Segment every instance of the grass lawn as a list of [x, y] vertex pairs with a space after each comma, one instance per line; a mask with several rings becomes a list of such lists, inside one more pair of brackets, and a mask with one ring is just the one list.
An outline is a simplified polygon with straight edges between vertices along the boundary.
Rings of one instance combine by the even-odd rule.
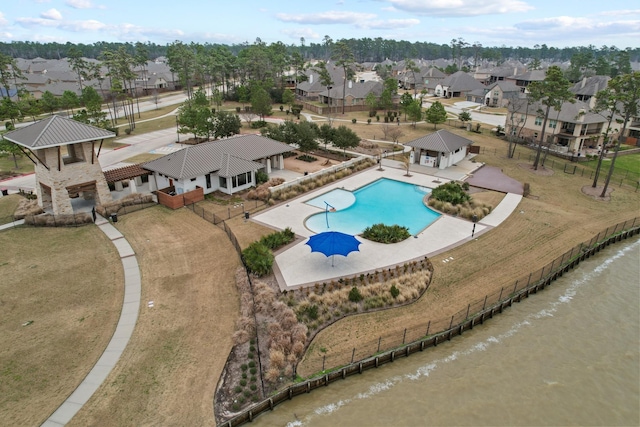
[[0, 225], [8, 223], [13, 221], [13, 216], [17, 207], [21, 200], [25, 198], [17, 194], [11, 194], [11, 195], [0, 197]]
[[102, 354], [115, 329], [122, 305], [123, 293], [123, 271], [116, 248], [97, 227], [91, 225], [78, 228], [41, 228], [21, 227], [0, 232], [0, 245], [3, 249], [0, 265], [0, 388], [0, 425], [40, 425], [72, 393]]
[[123, 160], [123, 162], [135, 164], [140, 163], [151, 161], [164, 156], [163, 154], [143, 153], [144, 154], [139, 154]]
[[[640, 154], [629, 154], [627, 155], [618, 155], [615, 162], [615, 167], [613, 176], [619, 179], [625, 178], [630, 180], [637, 181], [640, 179]], [[601, 167], [599, 184], [603, 183], [609, 169], [612, 160], [608, 158], [604, 158]], [[597, 164], [597, 159], [595, 160], [591, 160], [588, 162], [578, 164], [595, 171]]]
[[17, 155], [16, 158], [18, 167], [16, 169], [16, 161], [14, 161], [13, 155], [8, 154], [4, 153], [0, 153], [0, 178], [4, 175], [8, 176], [29, 173], [34, 171], [34, 166], [33, 162], [23, 155]]
[[[429, 320], [445, 319], [465, 308], [469, 302], [476, 301], [508, 284], [512, 284], [515, 279], [543, 267], [569, 249], [614, 224], [637, 216], [640, 211], [640, 195], [631, 189], [616, 187], [609, 202], [598, 201], [582, 193], [580, 188], [591, 183], [586, 178], [557, 171], [550, 177], [533, 173], [528, 165], [504, 157], [504, 141], [455, 129], [449, 129], [474, 140], [476, 144], [495, 150], [499, 154], [478, 156], [477, 160], [500, 168], [509, 176], [531, 185], [531, 196], [522, 200], [515, 212], [502, 224], [468, 243], [433, 257], [434, 277], [430, 287], [417, 302], [409, 306], [344, 318], [318, 334], [297, 371], [302, 376], [311, 375], [321, 355], [344, 354], [349, 355], [358, 342], [375, 341], [381, 334], [396, 331], [398, 336], [402, 336], [402, 329], [424, 324]], [[450, 257], [456, 260], [445, 263], [441, 261]], [[320, 353], [320, 349], [326, 349], [326, 353]]]
[[[196, 426], [214, 425], [213, 403], [215, 388], [232, 346], [232, 336], [239, 310], [239, 298], [235, 284], [235, 271], [241, 262], [223, 230], [201, 219], [187, 209], [172, 211], [162, 207], [155, 207], [122, 216], [116, 225], [133, 247], [140, 265], [142, 280], [142, 303], [141, 312], [131, 340], [117, 365], [96, 393], [72, 420], [69, 426], [175, 425]], [[148, 308], [148, 301], [153, 301], [154, 307]]]

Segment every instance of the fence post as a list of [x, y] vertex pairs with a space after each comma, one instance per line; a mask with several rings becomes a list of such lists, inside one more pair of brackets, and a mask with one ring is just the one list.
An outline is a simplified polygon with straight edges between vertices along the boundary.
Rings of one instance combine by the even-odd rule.
[[527, 288], [530, 284], [530, 281], [532, 273], [530, 273], [528, 279], [527, 284]]
[[426, 333], [425, 336], [428, 336], [429, 334], [429, 332], [431, 320], [429, 320]]
[[351, 363], [355, 362], [354, 361], [355, 352], [356, 348], [353, 348], [351, 360]]
[[517, 287], [518, 281], [517, 279], [514, 285], [514, 289], [512, 293], [515, 294]]
[[326, 355], [323, 355], [322, 364], [322, 371], [326, 370], [325, 369], [325, 363]]
[[470, 309], [470, 304], [468, 304], [467, 312], [465, 318], [466, 319], [468, 318]]
[[499, 303], [501, 301], [501, 297], [503, 292], [504, 287], [502, 287], [500, 293], [498, 300]]
[[379, 353], [380, 349], [381, 340], [381, 336], [380, 335], [378, 342], [377, 350], [376, 353]]
[[405, 344], [406, 334], [407, 329], [405, 327], [403, 337], [403, 345]]
[[450, 329], [452, 328], [454, 317], [456, 315], [452, 315], [449, 328]]
[[488, 296], [489, 295], [486, 295], [484, 301], [483, 305], [483, 309], [482, 310], [484, 311], [486, 307], [486, 303]]

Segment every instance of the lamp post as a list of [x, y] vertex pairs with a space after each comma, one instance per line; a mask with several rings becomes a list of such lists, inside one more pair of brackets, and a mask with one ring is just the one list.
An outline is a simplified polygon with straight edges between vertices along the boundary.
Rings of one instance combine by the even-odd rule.
[[175, 116], [176, 124], [177, 136], [177, 140], [178, 144], [180, 142], [179, 133], [179, 125], [178, 118], [179, 117]]

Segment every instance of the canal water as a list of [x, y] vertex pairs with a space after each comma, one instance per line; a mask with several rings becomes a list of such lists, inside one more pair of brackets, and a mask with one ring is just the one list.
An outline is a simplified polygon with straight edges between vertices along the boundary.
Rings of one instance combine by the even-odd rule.
[[480, 326], [434, 348], [348, 378], [280, 405], [254, 420], [253, 426], [444, 426], [579, 425], [640, 426], [640, 238], [612, 245], [586, 261], [544, 290], [517, 304]]

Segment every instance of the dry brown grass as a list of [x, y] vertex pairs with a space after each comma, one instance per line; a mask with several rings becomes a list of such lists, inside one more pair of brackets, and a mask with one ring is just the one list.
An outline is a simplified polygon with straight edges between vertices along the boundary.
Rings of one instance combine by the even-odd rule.
[[[235, 272], [240, 260], [223, 231], [199, 218], [187, 209], [172, 211], [159, 206], [123, 216], [117, 224], [118, 229], [124, 234], [136, 253], [140, 265], [142, 280], [142, 308], [132, 338], [115, 368], [93, 397], [73, 419], [70, 425], [214, 425], [213, 403], [215, 388], [232, 345], [232, 337], [239, 311], [239, 298], [235, 284]], [[147, 301], [154, 301], [154, 308], [147, 308]]]
[[123, 273], [117, 250], [97, 227], [87, 226], [79, 228], [40, 228], [22, 227], [1, 232], [0, 289], [0, 425], [40, 425], [72, 393], [101, 355], [115, 329], [119, 317], [123, 295]]
[[[466, 307], [469, 302], [476, 301], [510, 283], [518, 277], [541, 268], [569, 249], [614, 224], [637, 216], [640, 208], [640, 195], [625, 188], [616, 188], [609, 202], [598, 201], [582, 193], [581, 188], [587, 182], [580, 176], [557, 173], [551, 176], [539, 176], [527, 168], [520, 167], [517, 160], [509, 159], [498, 153], [507, 152], [504, 141], [455, 129], [448, 129], [474, 140], [476, 144], [497, 150], [498, 155], [478, 156], [477, 160], [502, 168], [505, 174], [522, 182], [530, 182], [532, 196], [523, 200], [513, 214], [502, 224], [468, 243], [433, 257], [434, 277], [428, 290], [416, 303], [400, 308], [345, 318], [325, 329], [316, 336], [309, 352], [296, 370], [302, 376], [311, 374], [313, 363], [306, 361], [320, 356], [317, 349], [326, 348], [326, 355], [342, 353], [354, 347], [355, 342], [376, 339], [381, 331], [390, 332], [397, 331], [401, 337], [403, 329], [425, 324], [429, 319], [444, 319]], [[452, 256], [455, 261], [444, 263], [440, 261]]]

